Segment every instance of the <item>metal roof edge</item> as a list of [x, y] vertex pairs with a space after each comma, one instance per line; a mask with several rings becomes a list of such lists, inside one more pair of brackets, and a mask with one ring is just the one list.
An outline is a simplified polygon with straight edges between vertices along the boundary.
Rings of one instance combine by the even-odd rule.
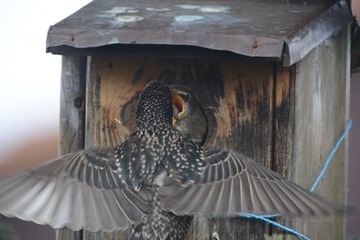
[[338, 32], [351, 22], [353, 18], [349, 6], [345, 0], [340, 0], [328, 8], [319, 16], [306, 25], [303, 29], [299, 30], [296, 34], [292, 35], [289, 39], [285, 40], [285, 48], [283, 66], [290, 66], [304, 58], [309, 52], [317, 46], [323, 41], [332, 35]]
[[[265, 37], [246, 35], [230, 36], [227, 37], [221, 34], [214, 33], [209, 36], [201, 33], [192, 33], [191, 37], [179, 35], [175, 34], [166, 40], [156, 38], [160, 33], [148, 31], [133, 31], [132, 39], [123, 38], [124, 31], [120, 29], [106, 29], [106, 31], [95, 29], [76, 29], [60, 27], [55, 25], [49, 27], [46, 45], [46, 52], [50, 52], [56, 54], [61, 54], [61, 51], [57, 50], [58, 47], [67, 46], [81, 49], [99, 47], [108, 45], [121, 44], [127, 44], [133, 47], [140, 45], [161, 45], [188, 46], [211, 49], [209, 50], [230, 51], [237, 54], [252, 57], [258, 57], [281, 58], [283, 54], [283, 40], [279, 38]], [[209, 43], [209, 38], [213, 39], [216, 44]], [[87, 39], [92, 39], [91, 43]]]

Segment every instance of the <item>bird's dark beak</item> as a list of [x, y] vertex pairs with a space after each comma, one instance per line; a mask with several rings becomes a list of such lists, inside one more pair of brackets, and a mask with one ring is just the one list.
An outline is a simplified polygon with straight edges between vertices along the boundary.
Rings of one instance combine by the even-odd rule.
[[174, 125], [176, 122], [185, 112], [184, 106], [185, 102], [181, 95], [174, 91], [172, 91], [172, 96], [173, 112], [172, 124]]

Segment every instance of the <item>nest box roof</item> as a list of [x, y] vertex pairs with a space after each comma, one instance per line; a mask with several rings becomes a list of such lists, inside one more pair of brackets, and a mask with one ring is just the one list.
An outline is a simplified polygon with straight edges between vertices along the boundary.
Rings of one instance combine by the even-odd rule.
[[353, 18], [345, 0], [341, 0], [330, 5], [318, 0], [307, 1], [293, 0], [231, 0], [215, 1], [199, 0], [195, 1], [173, 0], [95, 0], [60, 22], [50, 27], [47, 39], [47, 51], [58, 54], [69, 53], [69, 49], [78, 51], [86, 50], [112, 45], [127, 45], [133, 47], [144, 45], [167, 45], [167, 52], [170, 46], [193, 46], [207, 49], [227, 51], [242, 55], [253, 57], [261, 57], [281, 59], [285, 65], [291, 65], [302, 59], [308, 52], [330, 36], [344, 28]]

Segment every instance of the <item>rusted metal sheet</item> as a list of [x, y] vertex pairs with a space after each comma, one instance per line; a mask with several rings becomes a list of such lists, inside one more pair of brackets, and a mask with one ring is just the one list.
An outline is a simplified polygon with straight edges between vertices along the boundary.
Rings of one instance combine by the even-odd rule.
[[62, 55], [62, 47], [71, 47], [80, 49], [93, 48], [115, 44], [143, 45], [147, 44], [193, 46], [216, 50], [222, 50], [253, 57], [284, 58], [284, 65], [290, 65], [298, 61], [319, 43], [342, 28], [351, 21], [351, 14], [344, 0], [337, 2], [330, 7], [322, 1], [266, 0], [187, 1], [175, 0], [122, 0], [95, 0], [70, 16], [62, 21], [50, 27], [47, 40], [47, 51]]
[[313, 20], [300, 29], [293, 35], [286, 40], [286, 46], [284, 58], [284, 65], [288, 66], [299, 61], [304, 57], [315, 47], [320, 43], [335, 33], [339, 32], [342, 28], [352, 21], [352, 17], [347, 5], [346, 1], [340, 1], [331, 6], [318, 17]]

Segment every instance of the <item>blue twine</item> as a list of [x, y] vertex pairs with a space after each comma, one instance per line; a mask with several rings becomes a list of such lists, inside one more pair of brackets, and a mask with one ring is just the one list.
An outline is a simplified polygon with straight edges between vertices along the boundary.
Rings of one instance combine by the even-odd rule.
[[[311, 192], [314, 191], [320, 180], [323, 176], [327, 169], [331, 160], [342, 142], [348, 134], [351, 128], [352, 124], [352, 120], [350, 118], [346, 123], [346, 127], [343, 133], [337, 141], [334, 147], [327, 158], [319, 174], [310, 189]], [[304, 239], [309, 240], [311, 239], [293, 229], [285, 226], [269, 219], [270, 218], [274, 217], [279, 216], [279, 214], [265, 215], [259, 215], [248, 213], [240, 213], [239, 215], [243, 217], [259, 219], [269, 223], [284, 230]]]
[[348, 134], [351, 128], [352, 124], [352, 120], [350, 118], [346, 123], [346, 127], [343, 133], [338, 140], [329, 155], [325, 162], [325, 163], [318, 176], [313, 184], [310, 189], [311, 192], [313, 192], [322, 177], [326, 171], [331, 160], [335, 154], [335, 153], [339, 147], [342, 142]]
[[271, 220], [266, 217], [265, 217], [261, 215], [257, 215], [249, 213], [245, 213], [241, 214], [241, 216], [249, 218], [253, 218], [262, 220], [280, 228], [295, 235], [303, 238], [304, 239], [309, 240], [311, 239], [302, 234], [292, 229], [281, 224]]

